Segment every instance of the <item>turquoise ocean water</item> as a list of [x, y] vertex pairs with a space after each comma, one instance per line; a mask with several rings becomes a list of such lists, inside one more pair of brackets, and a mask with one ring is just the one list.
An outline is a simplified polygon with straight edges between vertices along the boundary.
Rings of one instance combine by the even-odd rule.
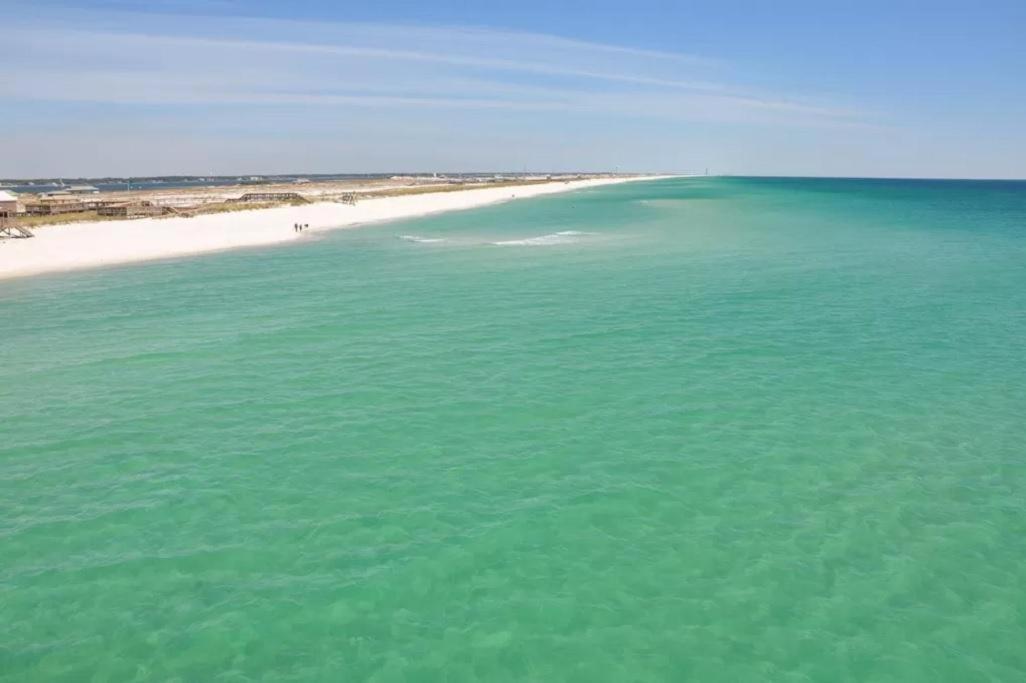
[[619, 185], [336, 233], [292, 245], [0, 283], [0, 416], [0, 680], [14, 681], [1022, 681], [1026, 670], [1026, 183], [702, 178]]

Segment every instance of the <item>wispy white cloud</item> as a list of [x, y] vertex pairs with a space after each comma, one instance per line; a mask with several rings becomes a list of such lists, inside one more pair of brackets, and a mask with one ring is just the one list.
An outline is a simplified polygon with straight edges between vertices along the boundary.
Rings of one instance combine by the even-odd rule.
[[5, 95], [0, 104], [0, 176], [80, 173], [235, 172], [281, 169], [314, 171], [414, 169], [593, 168], [679, 169], [696, 167], [688, 158], [701, 150], [711, 155], [704, 131], [753, 129], [800, 131], [855, 130], [873, 119], [864, 112], [802, 93], [769, 91], [748, 85], [745, 75], [724, 62], [691, 55], [593, 43], [549, 35], [478, 28], [306, 22], [89, 11], [33, 12], [31, 7], [11, 14], [0, 86]]
[[433, 28], [362, 24], [322, 24], [247, 19], [192, 22], [176, 18], [161, 25], [148, 16], [112, 31], [109, 21], [79, 28], [27, 25], [14, 32], [9, 52], [14, 61], [3, 78], [16, 99], [133, 103], [366, 106], [486, 108], [524, 110], [610, 111], [622, 115], [631, 112], [630, 103], [648, 102], [632, 109], [638, 117], [667, 116], [682, 120], [718, 115], [730, 120], [781, 122], [784, 115], [803, 125], [857, 120], [862, 114], [847, 108], [819, 103], [804, 97], [759, 92], [716, 77], [723, 66], [693, 56], [578, 41], [552, 36], [471, 28]]

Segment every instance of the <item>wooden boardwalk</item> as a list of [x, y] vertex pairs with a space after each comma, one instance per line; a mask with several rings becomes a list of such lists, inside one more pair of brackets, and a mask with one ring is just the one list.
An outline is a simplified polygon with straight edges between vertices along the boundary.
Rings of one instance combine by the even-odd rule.
[[29, 238], [34, 237], [32, 231], [18, 223], [16, 219], [0, 216], [0, 238]]
[[228, 202], [264, 202], [295, 201], [305, 203], [309, 203], [308, 199], [298, 193], [292, 192], [254, 192], [244, 194], [240, 197], [235, 199], [229, 199]]

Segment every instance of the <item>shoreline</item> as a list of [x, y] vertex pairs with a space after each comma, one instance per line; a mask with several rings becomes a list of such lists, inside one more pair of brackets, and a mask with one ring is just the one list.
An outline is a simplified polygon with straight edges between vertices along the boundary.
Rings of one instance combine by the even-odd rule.
[[[530, 185], [470, 189], [365, 199], [354, 205], [325, 201], [298, 206], [282, 206], [191, 217], [145, 218], [130, 220], [84, 222], [35, 228], [35, 237], [28, 239], [11, 239], [0, 241], [0, 280], [218, 252], [229, 249], [280, 244], [300, 239], [309, 232], [322, 232], [452, 211], [464, 210], [502, 202], [620, 183], [668, 178], [673, 176], [639, 176], [550, 182]], [[291, 227], [297, 222], [310, 225], [307, 230], [297, 234]]]

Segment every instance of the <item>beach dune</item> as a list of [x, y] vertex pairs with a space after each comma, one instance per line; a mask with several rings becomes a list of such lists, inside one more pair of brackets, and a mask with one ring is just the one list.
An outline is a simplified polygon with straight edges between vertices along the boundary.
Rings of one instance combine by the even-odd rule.
[[[0, 279], [190, 255], [242, 247], [269, 245], [298, 239], [311, 232], [350, 227], [376, 222], [413, 217], [439, 212], [467, 209], [493, 203], [628, 181], [643, 178], [600, 178], [529, 185], [474, 189], [366, 199], [355, 205], [326, 202], [187, 217], [157, 218], [117, 221], [89, 222], [39, 228], [33, 239], [3, 240], [0, 244]], [[309, 225], [308, 229], [299, 234], [292, 228], [295, 223]]]

